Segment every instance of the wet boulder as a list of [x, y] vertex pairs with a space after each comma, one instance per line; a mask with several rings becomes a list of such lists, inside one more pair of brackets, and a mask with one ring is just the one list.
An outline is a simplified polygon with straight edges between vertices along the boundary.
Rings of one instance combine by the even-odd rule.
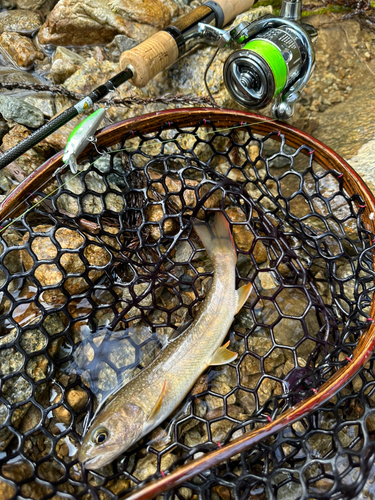
[[0, 33], [7, 31], [15, 32], [21, 34], [32, 35], [40, 28], [41, 24], [41, 20], [39, 14], [31, 11], [16, 9], [18, 10], [4, 11], [0, 13]]
[[18, 67], [25, 69], [29, 69], [34, 64], [35, 60], [44, 60], [44, 54], [35, 47], [29, 38], [14, 32], [3, 32], [0, 37], [0, 50], [5, 57]]
[[92, 44], [110, 43], [117, 34], [124, 34], [140, 42], [147, 38], [170, 23], [171, 19], [170, 10], [159, 0], [150, 0], [138, 2], [127, 0], [61, 0], [50, 13], [39, 33], [39, 40], [41, 44], [47, 44], [67, 46], [80, 46]]

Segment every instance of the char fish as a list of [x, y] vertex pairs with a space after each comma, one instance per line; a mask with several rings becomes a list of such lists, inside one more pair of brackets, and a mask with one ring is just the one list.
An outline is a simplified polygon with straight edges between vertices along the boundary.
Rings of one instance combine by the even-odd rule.
[[77, 162], [76, 160], [79, 155], [85, 148], [90, 141], [90, 139], [95, 133], [106, 112], [105, 108], [100, 108], [90, 115], [84, 120], [72, 131], [65, 148], [62, 160], [65, 163], [69, 163], [72, 173], [77, 173]]
[[218, 212], [215, 216], [213, 226], [208, 225], [198, 220], [194, 220], [193, 227], [204, 245], [214, 267], [214, 275], [211, 287], [204, 302], [197, 318], [175, 339], [169, 342], [152, 363], [117, 392], [94, 418], [83, 440], [78, 457], [87, 469], [95, 470], [108, 464], [160, 424], [171, 414], [184, 399], [192, 388], [200, 375], [210, 366], [223, 365], [233, 361], [237, 358], [237, 354], [227, 349], [229, 342], [222, 345], [235, 316], [245, 303], [251, 291], [251, 283], [235, 290], [235, 271], [237, 256], [229, 225], [224, 215]]

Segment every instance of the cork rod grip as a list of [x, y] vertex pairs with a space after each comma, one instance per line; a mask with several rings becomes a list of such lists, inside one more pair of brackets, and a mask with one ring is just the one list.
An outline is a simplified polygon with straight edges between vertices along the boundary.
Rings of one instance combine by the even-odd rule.
[[135, 74], [134, 78], [129, 81], [137, 87], [143, 87], [154, 77], [159, 73], [177, 61], [179, 54], [178, 46], [172, 35], [164, 31], [160, 31], [134, 48], [123, 53], [120, 58], [120, 64], [122, 71], [129, 66]]
[[235, 17], [244, 12], [250, 9], [253, 5], [255, 0], [215, 0], [216, 3], [219, 4], [223, 11], [224, 15], [224, 26], [230, 22], [235, 19]]

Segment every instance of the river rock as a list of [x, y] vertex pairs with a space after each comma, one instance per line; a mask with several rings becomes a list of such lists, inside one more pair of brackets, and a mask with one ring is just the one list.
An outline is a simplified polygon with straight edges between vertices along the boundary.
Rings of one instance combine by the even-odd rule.
[[[22, 264], [21, 259], [20, 252], [16, 250], [8, 252], [6, 255], [3, 254], [4, 250], [4, 244], [0, 242], [0, 252], [2, 255], [2, 264], [8, 271], [11, 278], [13, 274], [22, 273]], [[22, 238], [20, 233], [11, 227], [10, 227], [1, 234], [2, 239], [6, 242], [8, 246], [17, 246], [22, 244]], [[10, 293], [14, 292], [17, 289], [21, 287], [22, 279], [18, 278], [11, 281], [7, 288]], [[7, 279], [5, 273], [1, 269], [0, 274], [0, 287], [4, 286]]]
[[74, 45], [79, 46], [91, 44], [99, 44], [111, 42], [116, 34], [124, 34], [140, 42], [144, 40], [159, 30], [167, 26], [171, 20], [171, 14], [168, 8], [159, 0], [152, 0], [137, 2], [129, 0], [60, 0], [48, 17], [38, 35], [41, 44], [70, 46]]
[[16, 494], [16, 488], [13, 484], [5, 482], [4, 480], [0, 480], [0, 497], [4, 500], [9, 500], [15, 496]]
[[[254, 240], [254, 236], [247, 225], [233, 225], [233, 236], [236, 244], [239, 250], [243, 251], [248, 252], [252, 246]], [[263, 243], [260, 240], [255, 246], [252, 252], [253, 256], [257, 263], [261, 263], [267, 261], [267, 251]], [[240, 207], [232, 207], [225, 210], [231, 221], [236, 222], [246, 222], [246, 217], [244, 213]]]
[[[28, 174], [32, 172], [48, 158], [50, 154], [50, 147], [45, 141], [41, 141], [37, 146], [28, 150], [27, 152], [17, 159], [17, 164]], [[31, 133], [27, 128], [22, 125], [15, 125], [3, 139], [2, 148], [6, 151], [10, 149], [17, 144], [29, 136]]]
[[5, 135], [9, 132], [9, 127], [6, 121], [4, 120], [0, 120], [0, 143]]
[[50, 76], [56, 84], [62, 83], [80, 68], [85, 62], [85, 58], [74, 52], [64, 47], [58, 46], [53, 57], [51, 69]]
[[51, 9], [56, 4], [58, 0], [16, 0], [16, 2], [18, 9], [24, 9], [32, 11], [41, 10], [42, 12], [46, 9]]
[[45, 117], [50, 118], [56, 114], [55, 100], [52, 93], [45, 92], [47, 93], [41, 92], [37, 93], [33, 94], [21, 99], [25, 102], [37, 108], [42, 112]]
[[16, 70], [12, 67], [8, 67], [0, 70], [0, 83], [23, 83], [40, 84], [41, 80], [36, 76], [31, 74], [24, 71]]
[[16, 33], [30, 35], [36, 32], [41, 26], [41, 21], [40, 16], [36, 13], [31, 11], [18, 9], [16, 10], [6, 11], [0, 12], [0, 32], [9, 31], [18, 32]]
[[0, 39], [1, 52], [17, 66], [22, 68], [29, 69], [33, 64], [36, 59], [43, 60], [44, 58], [44, 54], [37, 50], [30, 39], [17, 33], [11, 32], [5, 32], [1, 34]]
[[[87, 393], [80, 387], [76, 387], [68, 391], [67, 396], [67, 402], [74, 411], [78, 411], [82, 409], [85, 405], [87, 403], [88, 397]], [[54, 416], [61, 422], [69, 426], [71, 419], [71, 412], [62, 405], [57, 408], [53, 410]], [[53, 403], [57, 403], [61, 398], [59, 394], [56, 399]]]
[[[156, 455], [150, 453], [145, 457], [141, 459], [137, 462], [135, 471], [133, 472], [133, 476], [139, 480], [142, 481], [157, 471], [157, 464], [158, 460]], [[170, 467], [176, 460], [176, 456], [171, 453], [167, 453], [161, 457], [161, 462], [160, 469], [164, 470]]]
[[[102, 247], [93, 243], [86, 246], [83, 253], [89, 264], [95, 268], [89, 271], [89, 279], [96, 280], [105, 272], [96, 268], [102, 267], [108, 264], [110, 260], [110, 254]], [[36, 268], [33, 274], [40, 284], [45, 287], [56, 285], [63, 282], [63, 274], [52, 261], [50, 264], [43, 264]], [[36, 255], [38, 260], [54, 260], [59, 252], [49, 236], [38, 236], [33, 238], [31, 248]], [[60, 228], [55, 233], [55, 237], [62, 249], [80, 249], [84, 243], [84, 238], [74, 230], [65, 228]], [[60, 264], [64, 269], [67, 275], [74, 273], [81, 273], [85, 271], [85, 265], [80, 258], [78, 254], [61, 252], [60, 257]], [[78, 294], [85, 290], [89, 286], [83, 277], [67, 277], [64, 283], [64, 287], [69, 294]], [[22, 258], [25, 269], [29, 271], [34, 264], [34, 260], [26, 250], [22, 250]], [[35, 232], [46, 233], [53, 230], [53, 226], [41, 225], [34, 228]], [[29, 240], [29, 234], [24, 235], [24, 244]], [[92, 239], [90, 236], [86, 235], [88, 239]], [[49, 297], [44, 297], [47, 302]]]
[[75, 92], [80, 93], [85, 95], [98, 86], [104, 83], [119, 72], [120, 68], [118, 64], [107, 61], [99, 62], [93, 57], [83, 63], [75, 73], [69, 78], [65, 82], [64, 86], [69, 90]]
[[[166, 218], [162, 224], [153, 224], [147, 227], [150, 231], [149, 238], [153, 241], [158, 241], [161, 235], [160, 226], [161, 226], [163, 230], [163, 234], [173, 234], [177, 228], [175, 220], [171, 218]], [[160, 222], [162, 218], [166, 215], [163, 210], [162, 205], [156, 204], [149, 207], [147, 211], [147, 221], [152, 223], [156, 223]]]
[[0, 112], [6, 120], [12, 120], [19, 124], [27, 126], [33, 128], [38, 128], [44, 124], [44, 117], [42, 112], [38, 108], [20, 100], [16, 98], [8, 96], [0, 95]]

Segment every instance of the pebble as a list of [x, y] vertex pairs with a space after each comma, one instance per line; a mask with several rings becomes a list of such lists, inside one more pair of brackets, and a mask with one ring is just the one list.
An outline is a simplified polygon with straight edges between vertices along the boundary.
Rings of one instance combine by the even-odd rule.
[[1, 34], [0, 39], [1, 53], [14, 64], [18, 67], [25, 69], [30, 69], [36, 60], [44, 60], [44, 54], [35, 47], [30, 39], [26, 37], [13, 32], [5, 32]]
[[[86, 404], [88, 400], [88, 396], [86, 392], [81, 387], [77, 387], [69, 390], [67, 394], [67, 402], [72, 409], [77, 412], [83, 408]], [[54, 415], [60, 422], [69, 425], [71, 421], [71, 411], [62, 405], [52, 411]], [[54, 404], [58, 402], [60, 396], [58, 396], [57, 400], [53, 401]]]
[[[254, 240], [254, 236], [250, 229], [248, 225], [233, 225], [233, 236], [238, 249], [242, 251], [249, 252], [251, 247]], [[253, 256], [257, 263], [261, 263], [267, 261], [267, 250], [262, 242], [258, 242], [252, 251]], [[234, 222], [244, 222], [247, 220], [244, 213], [240, 207], [233, 207], [225, 209], [230, 220]]]
[[[135, 470], [132, 475], [140, 481], [142, 481], [157, 471], [157, 456], [149, 452], [145, 457], [141, 459], [137, 462]], [[164, 470], [168, 468], [175, 462], [176, 456], [171, 453], [167, 453], [169, 454], [164, 454], [161, 458], [161, 464], [160, 469]]]
[[41, 21], [40, 16], [36, 13], [31, 11], [25, 10], [13, 10], [0, 12], [0, 32], [9, 31], [18, 32], [16, 33], [31, 35], [37, 31], [41, 26]]
[[56, 50], [52, 60], [52, 64], [49, 77], [50, 76], [55, 83], [58, 84], [63, 83], [81, 67], [85, 62], [85, 58], [74, 52], [64, 47], [59, 46]]
[[66, 80], [64, 85], [68, 90], [86, 95], [98, 86], [106, 82], [120, 71], [119, 63], [113, 63], [107, 60], [99, 61], [92, 57], [84, 62], [75, 73]]
[[[162, 205], [156, 204], [150, 206], [147, 211], [147, 222], [159, 222], [165, 215], [163, 210]], [[166, 218], [162, 225], [163, 233], [169, 235], [174, 233], [177, 229], [177, 225], [175, 221], [171, 218]], [[159, 224], [147, 225], [150, 230], [149, 238], [153, 241], [158, 241], [161, 236], [161, 232]]]
[[[61, 247], [59, 254], [60, 260], [60, 264], [64, 269], [66, 274], [65, 279], [60, 269], [52, 262], [58, 254], [58, 250], [49, 236], [34, 236], [31, 247], [38, 260], [51, 260], [51, 264], [43, 264], [37, 267], [33, 273], [33, 275], [43, 287], [53, 286], [63, 282], [65, 290], [70, 294], [78, 294], [85, 290], [89, 286], [85, 279], [80, 277], [69, 277], [69, 274], [76, 273], [81, 273], [85, 270], [85, 266], [77, 253], [64, 253], [63, 249], [78, 250], [83, 246], [84, 240], [82, 236], [74, 230], [65, 228], [60, 228], [53, 234]], [[94, 281], [100, 277], [105, 272], [96, 268], [108, 265], [110, 258], [110, 254], [103, 248], [94, 243], [85, 246], [84, 255], [90, 265], [94, 268], [89, 271], [89, 278]], [[34, 266], [34, 260], [25, 248], [22, 252], [22, 259], [27, 272]], [[53, 229], [53, 226], [41, 225], [34, 228], [34, 232], [46, 233]], [[49, 294], [44, 291], [43, 297], [47, 302], [52, 301], [56, 292], [50, 289]], [[24, 237], [24, 243], [29, 242], [29, 232]], [[92, 240], [91, 236], [86, 235], [87, 238]]]
[[15, 496], [16, 494], [16, 488], [13, 484], [3, 481], [5, 480], [0, 479], [0, 497], [4, 500], [9, 500]]
[[6, 120], [12, 120], [19, 124], [34, 128], [38, 128], [44, 124], [44, 114], [37, 108], [16, 98], [8, 96], [0, 95], [0, 112]]

